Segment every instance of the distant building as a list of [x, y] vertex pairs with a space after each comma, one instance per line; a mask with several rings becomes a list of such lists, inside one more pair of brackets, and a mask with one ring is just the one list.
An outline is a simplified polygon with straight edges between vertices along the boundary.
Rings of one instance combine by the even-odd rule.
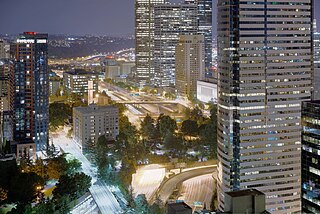
[[246, 189], [248, 190], [243, 190], [230, 192], [226, 192], [225, 197], [225, 208], [224, 213], [228, 213], [235, 214], [239, 213], [252, 214], [267, 214], [268, 212], [266, 211], [265, 194], [257, 190], [253, 189]]
[[154, 76], [154, 84], [156, 87], [160, 87], [175, 86], [175, 48], [179, 41], [179, 36], [184, 35], [197, 35], [197, 6], [193, 4], [161, 4], [154, 7], [155, 16], [154, 45], [154, 65], [155, 69]]
[[178, 95], [186, 97], [191, 94], [196, 96], [197, 92], [197, 80], [203, 80], [205, 75], [205, 63], [204, 35], [181, 35], [175, 51], [175, 62], [176, 88], [178, 92]]
[[8, 59], [0, 59], [0, 139], [2, 143], [4, 139], [5, 140], [8, 141], [12, 141], [13, 139], [13, 116], [14, 118], [13, 109], [13, 102], [14, 96], [13, 98], [14, 92], [13, 83], [14, 79], [13, 74], [14, 70], [14, 66], [12, 61]]
[[19, 37], [14, 45], [12, 45], [12, 52], [15, 64], [14, 75], [14, 112], [15, 118], [14, 137], [14, 141], [18, 144], [18, 148], [27, 148], [28, 152], [40, 151], [46, 148], [49, 138], [49, 88], [48, 54], [48, 34], [41, 34], [33, 32], [26, 32], [19, 35]]
[[77, 107], [73, 109], [73, 137], [75, 141], [80, 147], [82, 149], [86, 148], [89, 143], [97, 143], [99, 137], [103, 135], [108, 139], [113, 140], [119, 135], [119, 111], [117, 107], [113, 106], [97, 106], [92, 104], [86, 107]]
[[5, 46], [5, 42], [1, 40], [0, 41], [0, 59], [8, 58], [5, 56], [7, 56], [6, 53]]
[[130, 74], [135, 66], [135, 62], [120, 61], [119, 63], [120, 67], [120, 75], [126, 75]]
[[135, 73], [134, 77], [137, 83], [142, 86], [149, 84], [149, 85], [153, 83], [154, 73], [154, 33], [155, 29], [154, 10], [155, 5], [167, 3], [167, 0], [135, 0], [135, 52], [136, 66]]
[[217, 83], [204, 81], [197, 81], [197, 99], [202, 102], [205, 103], [211, 102], [216, 103], [217, 101]]
[[320, 100], [320, 33], [314, 33], [314, 73], [313, 80], [314, 86], [313, 84], [314, 90], [313, 99], [316, 100]]
[[212, 0], [185, 0], [185, 3], [193, 4], [197, 5], [198, 9], [197, 19], [198, 21], [198, 34], [202, 35], [204, 36], [205, 56], [205, 64], [206, 72], [207, 74], [212, 66], [212, 11]]
[[105, 78], [108, 79], [113, 79], [113, 80], [120, 75], [120, 65], [116, 64], [114, 65], [106, 65], [105, 68]]
[[61, 85], [61, 81], [57, 80], [50, 80], [49, 83], [49, 88], [50, 96], [55, 95], [56, 95], [57, 90], [59, 89]]
[[179, 202], [181, 203], [172, 203], [167, 205], [167, 214], [192, 214], [192, 208], [190, 206], [183, 202]]
[[302, 123], [303, 127], [302, 138], [302, 161], [301, 159], [302, 167], [302, 211], [305, 213], [320, 213], [320, 145], [320, 100], [314, 101], [304, 102], [302, 106]]
[[64, 88], [68, 94], [74, 93], [76, 94], [83, 95], [88, 93], [88, 81], [93, 81], [95, 91], [99, 90], [98, 89], [98, 76], [96, 73], [83, 70], [84, 69], [74, 69], [74, 70], [66, 72], [63, 73], [63, 84]]

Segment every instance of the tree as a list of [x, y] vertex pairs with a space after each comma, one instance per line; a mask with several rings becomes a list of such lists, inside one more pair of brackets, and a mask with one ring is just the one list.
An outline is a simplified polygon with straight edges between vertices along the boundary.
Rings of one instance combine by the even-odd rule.
[[177, 128], [177, 126], [176, 121], [169, 116], [167, 115], [160, 114], [157, 121], [157, 128], [160, 133], [161, 138], [163, 139], [169, 134], [173, 134]]
[[185, 149], [183, 144], [183, 140], [181, 136], [177, 136], [171, 133], [168, 133], [165, 138], [164, 141], [164, 145], [167, 150], [170, 150], [173, 157], [180, 156], [184, 154], [185, 153]]
[[77, 173], [73, 175], [69, 176], [70, 175], [65, 175], [61, 176], [58, 183], [53, 191], [54, 199], [55, 200], [57, 201], [67, 195], [69, 196], [71, 200], [73, 200], [79, 197], [85, 193], [86, 192], [87, 192], [91, 185], [91, 177], [81, 172], [82, 173]]
[[70, 175], [75, 174], [75, 173], [80, 171], [81, 169], [82, 163], [77, 159], [72, 159], [68, 161], [67, 162], [67, 174]]
[[186, 120], [182, 122], [181, 130], [185, 135], [194, 136], [198, 133], [198, 125], [196, 121], [190, 120]]
[[216, 158], [217, 154], [217, 109], [216, 105], [212, 106], [212, 107], [210, 111], [211, 115], [209, 120], [207, 124], [201, 126], [200, 131], [199, 137], [200, 137], [201, 144], [210, 148], [210, 154], [211, 158]]
[[148, 202], [145, 195], [144, 194], [140, 194], [136, 197], [135, 201], [136, 209], [135, 209], [137, 213], [146, 214], [150, 213]]
[[156, 129], [154, 123], [155, 122], [153, 118], [148, 114], [147, 115], [141, 123], [141, 133], [143, 137], [148, 139], [149, 140], [155, 138], [156, 133]]
[[64, 103], [53, 102], [49, 106], [50, 129], [53, 131], [56, 130], [59, 126], [63, 126], [67, 119], [71, 118], [72, 116], [72, 110], [70, 106]]
[[52, 159], [49, 159], [47, 165], [47, 174], [49, 179], [54, 179], [58, 180], [61, 176], [67, 174], [68, 168], [68, 163], [66, 159], [65, 160], [65, 155], [61, 155], [57, 157]]
[[25, 205], [30, 203], [36, 199], [37, 193], [37, 187], [39, 186], [43, 186], [44, 182], [42, 178], [36, 174], [32, 172], [30, 173], [21, 173], [17, 175], [11, 180], [10, 184], [10, 188], [8, 193], [8, 197], [9, 201], [13, 202], [17, 202]]
[[190, 113], [190, 119], [195, 121], [199, 121], [203, 120], [203, 115], [202, 110], [198, 107], [196, 107], [192, 109]]

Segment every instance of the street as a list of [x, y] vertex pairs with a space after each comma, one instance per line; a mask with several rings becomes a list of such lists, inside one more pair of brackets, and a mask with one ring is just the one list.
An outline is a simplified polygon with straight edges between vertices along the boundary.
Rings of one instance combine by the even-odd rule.
[[102, 214], [108, 214], [123, 213], [119, 203], [116, 199], [108, 186], [98, 181], [97, 182], [96, 170], [82, 153], [75, 143], [74, 143], [72, 139], [66, 137], [65, 133], [62, 131], [52, 135], [54, 145], [61, 148], [65, 153], [69, 153], [72, 155], [82, 163], [82, 171], [87, 175], [91, 176], [92, 180], [92, 185], [89, 190], [92, 195], [94, 200], [99, 208]]

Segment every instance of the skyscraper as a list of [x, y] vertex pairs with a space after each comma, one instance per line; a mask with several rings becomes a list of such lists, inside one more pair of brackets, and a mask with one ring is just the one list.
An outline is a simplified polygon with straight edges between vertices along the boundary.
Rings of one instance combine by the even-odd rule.
[[153, 53], [154, 45], [154, 6], [158, 4], [162, 4], [166, 2], [166, 0], [135, 0], [135, 39], [136, 43], [135, 47], [136, 55], [136, 67], [135, 76], [136, 82], [141, 85], [152, 84], [154, 76], [154, 57]]
[[155, 41], [154, 45], [155, 73], [154, 78], [155, 86], [159, 87], [174, 86], [175, 84], [175, 48], [179, 40], [179, 35], [197, 35], [197, 6], [192, 4], [162, 4], [160, 5], [156, 5], [154, 10], [155, 14], [155, 33], [154, 37]]
[[302, 115], [303, 130], [302, 135], [302, 161], [301, 159], [302, 167], [302, 211], [306, 213], [320, 213], [320, 152], [319, 148], [320, 140], [320, 102], [318, 99], [317, 101], [303, 102]]
[[5, 141], [4, 140], [8, 141], [12, 141], [13, 139], [13, 92], [14, 94], [13, 85], [13, 69], [14, 67], [12, 61], [8, 59], [0, 59], [0, 144]]
[[314, 80], [313, 83], [314, 81], [313, 87], [314, 85], [314, 90], [313, 99], [316, 100], [320, 100], [320, 33], [316, 32], [314, 32], [314, 41], [313, 39], [314, 45], [314, 77], [313, 75]]
[[212, 66], [212, 11], [212, 0], [185, 0], [186, 3], [192, 4], [196, 4], [198, 12], [197, 11], [198, 27], [198, 34], [203, 35], [204, 35], [205, 47], [205, 63], [206, 73]]
[[14, 139], [19, 146], [23, 146], [23, 144], [30, 145], [35, 144], [37, 152], [43, 149], [47, 146], [48, 138], [49, 112], [49, 83], [48, 60], [47, 56], [48, 54], [48, 34], [40, 34], [33, 32], [26, 32], [20, 35], [12, 49], [15, 61], [14, 78], [14, 110], [15, 116]]
[[175, 53], [176, 59], [176, 88], [179, 95], [186, 97], [189, 95], [196, 97], [197, 89], [197, 80], [203, 80], [204, 78], [205, 62], [204, 64], [205, 59], [204, 36], [202, 35], [181, 35], [178, 43], [176, 47], [176, 55]]
[[312, 0], [272, 0], [240, 0], [236, 1], [224, 0], [218, 0], [218, 67], [219, 73], [218, 88], [219, 92], [218, 105], [218, 157], [219, 161], [218, 174], [218, 195], [219, 209], [224, 211], [224, 193], [228, 191], [254, 188], [265, 193], [267, 210], [273, 213], [287, 213], [301, 211], [301, 187], [300, 183], [301, 175], [300, 161], [301, 157], [301, 102], [311, 98], [312, 47]]

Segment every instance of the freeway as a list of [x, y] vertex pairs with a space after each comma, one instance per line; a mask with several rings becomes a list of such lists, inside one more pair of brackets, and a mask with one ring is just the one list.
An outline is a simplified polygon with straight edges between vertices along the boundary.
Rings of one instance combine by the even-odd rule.
[[[198, 168], [194, 168], [194, 169], [182, 172], [170, 178], [161, 184], [155, 196], [158, 196], [161, 201], [163, 202], [167, 202], [169, 198], [177, 186], [184, 181], [185, 181], [194, 177], [195, 177], [207, 174], [213, 173], [216, 171], [217, 165], [210, 165], [212, 166]], [[155, 198], [156, 197], [151, 198], [154, 200]]]
[[72, 155], [82, 163], [82, 171], [86, 174], [92, 177], [92, 185], [89, 190], [93, 198], [102, 214], [110, 214], [123, 213], [119, 203], [108, 186], [104, 184], [97, 180], [96, 172], [96, 168], [94, 168], [85, 156], [81, 152], [77, 145], [73, 141], [72, 139], [66, 137], [64, 131], [58, 133], [52, 134], [53, 140], [54, 145], [60, 147], [63, 151]]

